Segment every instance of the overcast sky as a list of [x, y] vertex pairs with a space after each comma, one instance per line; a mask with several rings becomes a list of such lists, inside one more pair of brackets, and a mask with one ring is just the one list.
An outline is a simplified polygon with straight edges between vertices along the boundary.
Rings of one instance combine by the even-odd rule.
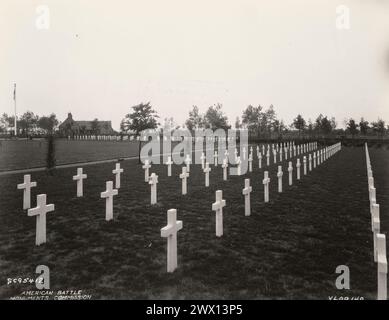
[[[134, 104], [150, 101], [162, 118], [173, 116], [180, 126], [185, 120], [192, 105], [197, 105], [203, 113], [209, 105], [222, 102], [231, 124], [248, 104], [267, 106], [273, 104], [279, 118], [289, 124], [298, 113], [313, 119], [320, 113], [336, 117], [340, 127], [345, 117], [364, 117], [371, 121], [381, 117], [389, 122], [389, 0], [267, 0], [219, 0], [163, 0], [147, 1], [48, 0], [44, 2], [27, 0], [0, 0], [0, 112], [13, 113], [13, 83], [17, 82], [17, 106], [19, 114], [31, 110], [40, 115], [54, 112], [62, 122], [70, 110], [76, 120], [112, 120], [114, 128], [118, 130], [120, 121]], [[338, 29], [336, 7], [346, 5], [350, 10], [350, 29]], [[38, 29], [36, 23], [43, 15], [35, 10], [40, 4], [49, 7], [50, 19], [49, 29]]]

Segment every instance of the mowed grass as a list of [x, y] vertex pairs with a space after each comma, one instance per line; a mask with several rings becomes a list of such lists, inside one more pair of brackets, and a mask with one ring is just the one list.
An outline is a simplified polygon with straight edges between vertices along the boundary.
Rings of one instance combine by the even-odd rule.
[[[92, 161], [138, 156], [138, 141], [88, 141], [78, 140], [56, 139], [55, 142], [56, 161], [57, 165], [63, 164]], [[47, 141], [43, 139], [37, 140], [6, 140], [0, 141], [0, 171], [13, 170], [46, 166], [47, 146]]]
[[[330, 296], [362, 296], [368, 299], [376, 298], [376, 266], [373, 261], [372, 240], [364, 152], [362, 148], [343, 148], [340, 152], [305, 176], [297, 183], [295, 170], [293, 187], [288, 185], [287, 161], [283, 161], [284, 193], [277, 193], [277, 164], [264, 169], [270, 172], [270, 203], [263, 203], [263, 169], [259, 169], [256, 157], [254, 163], [254, 172], [240, 177], [230, 176], [228, 181], [222, 181], [222, 168], [212, 166], [209, 188], [204, 187], [204, 175], [199, 164], [191, 167], [187, 196], [181, 196], [181, 181], [178, 177], [182, 166], [174, 165], [172, 177], [167, 177], [166, 165], [153, 165], [151, 171], [159, 175], [158, 205], [150, 206], [150, 186], [144, 182], [144, 172], [136, 161], [123, 161], [122, 187], [114, 200], [114, 221], [105, 222], [105, 201], [99, 198], [107, 180], [113, 180], [113, 163], [83, 167], [89, 178], [84, 183], [84, 198], [76, 198], [76, 184], [71, 180], [77, 168], [56, 170], [53, 177], [43, 172], [32, 174], [33, 180], [38, 182], [38, 187], [33, 189], [33, 206], [39, 193], [47, 193], [49, 203], [55, 203], [55, 211], [47, 215], [47, 243], [39, 247], [35, 247], [35, 220], [22, 210], [22, 192], [16, 189], [16, 184], [22, 182], [23, 175], [0, 176], [1, 193], [0, 198], [1, 217], [0, 232], [0, 298], [8, 298], [35, 287], [27, 285], [4, 285], [7, 278], [35, 276], [34, 272], [37, 265], [44, 264], [51, 268], [51, 290], [84, 290], [95, 299], [149, 299], [153, 298], [200, 299], [218, 298], [223, 299], [326, 299]], [[166, 239], [160, 237], [160, 230], [167, 222], [166, 211], [172, 208], [178, 209], [178, 219], [183, 221], [183, 228], [178, 235], [178, 269], [172, 274], [166, 273]], [[215, 237], [215, 214], [211, 209], [217, 189], [223, 190], [223, 197], [227, 202], [224, 212], [224, 235], [220, 238]], [[335, 288], [336, 270], [337, 265], [346, 265], [350, 268], [351, 290], [341, 292]], [[253, 189], [251, 196], [252, 216], [245, 217], [242, 190], [245, 178], [250, 178]]]

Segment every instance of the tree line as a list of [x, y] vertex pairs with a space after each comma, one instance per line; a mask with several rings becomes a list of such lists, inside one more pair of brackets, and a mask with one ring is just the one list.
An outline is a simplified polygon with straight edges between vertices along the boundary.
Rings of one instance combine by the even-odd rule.
[[[49, 115], [40, 117], [31, 111], [27, 111], [19, 117], [17, 121], [18, 135], [20, 134], [24, 136], [27, 136], [32, 133], [41, 133], [47, 135], [53, 134], [57, 127], [59, 122], [55, 114], [53, 113]], [[0, 118], [0, 133], [6, 133], [10, 132], [14, 135], [15, 117], [11, 116], [4, 112]]]
[[[159, 122], [160, 117], [149, 102], [130, 107], [130, 112], [125, 115], [120, 124], [120, 134], [140, 135], [141, 131], [149, 129], [162, 129], [166, 131], [181, 128], [190, 130], [205, 129], [228, 129], [232, 128], [248, 130], [251, 137], [267, 137], [273, 133], [280, 137], [285, 133], [292, 132], [305, 136], [334, 134], [343, 135], [348, 134], [353, 136], [362, 135], [372, 135], [383, 136], [389, 132], [389, 128], [381, 118], [370, 123], [363, 118], [358, 121], [352, 118], [344, 120], [344, 128], [337, 128], [337, 122], [335, 118], [320, 114], [314, 121], [305, 119], [299, 113], [288, 126], [283, 120], [278, 118], [273, 104], [266, 108], [259, 106], [248, 105], [242, 112], [241, 117], [237, 117], [233, 127], [230, 123], [221, 103], [217, 103], [211, 106], [202, 114], [195, 104], [189, 112], [186, 120], [181, 126], [175, 122], [173, 117], [165, 118], [163, 124]], [[55, 133], [59, 123], [55, 114], [40, 117], [28, 110], [17, 120], [18, 132], [26, 136], [33, 132], [40, 132], [47, 135]], [[9, 132], [14, 126], [15, 118], [4, 113], [0, 119], [0, 132]], [[98, 132], [98, 120], [94, 119], [91, 123], [92, 130]]]
[[[344, 120], [344, 128], [338, 128], [338, 124], [335, 117], [319, 114], [315, 120], [305, 120], [301, 114], [298, 114], [288, 126], [282, 119], [278, 119], [274, 106], [270, 105], [267, 109], [259, 106], [248, 105], [242, 112], [241, 117], [236, 117], [234, 125], [234, 129], [245, 129], [249, 131], [251, 137], [267, 137], [275, 132], [281, 138], [284, 133], [293, 132], [306, 136], [335, 134], [340, 135], [372, 135], [383, 136], [389, 132], [389, 126], [385, 126], [385, 120], [379, 119], [370, 123], [362, 117], [358, 122], [352, 118]], [[171, 130], [181, 128], [185, 128], [189, 130], [206, 129], [229, 129], [233, 127], [229, 122], [227, 117], [223, 110], [222, 104], [218, 103], [210, 107], [202, 114], [197, 106], [192, 106], [185, 123], [181, 126], [176, 123], [172, 117], [164, 119], [164, 124], [158, 122], [159, 116], [149, 102], [132, 107], [121, 123], [121, 133], [133, 133], [138, 136], [142, 130], [153, 129], [158, 129]]]

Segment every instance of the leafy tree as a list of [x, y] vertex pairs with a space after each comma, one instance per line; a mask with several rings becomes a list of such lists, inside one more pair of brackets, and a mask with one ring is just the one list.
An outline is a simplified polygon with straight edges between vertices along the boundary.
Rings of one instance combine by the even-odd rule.
[[3, 113], [3, 114], [0, 119], [0, 127], [2, 131], [7, 132], [9, 128], [13, 128], [14, 126], [15, 119], [14, 116], [10, 116], [6, 113]]
[[354, 119], [350, 118], [347, 123], [347, 129], [351, 134], [353, 138], [356, 134], [358, 134], [359, 130], [358, 132], [358, 125], [355, 121]]
[[299, 136], [302, 130], [303, 131], [304, 131], [306, 127], [306, 122], [304, 118], [303, 118], [299, 113], [295, 119], [294, 119], [292, 124], [294, 128], [296, 128], [299, 132]]
[[[151, 106], [150, 102], [146, 103], [142, 103], [138, 105], [131, 107], [133, 112], [126, 114], [122, 122], [123, 124], [123, 128], [125, 132], [131, 131], [138, 137], [140, 137], [140, 133], [145, 130], [150, 129], [156, 129], [159, 124], [157, 120], [158, 116], [156, 111]], [[138, 160], [140, 164], [141, 138], [139, 140]]]
[[46, 131], [46, 133], [51, 134], [53, 133], [58, 124], [58, 121], [55, 114], [53, 113], [49, 116], [44, 116], [40, 117], [37, 123], [38, 127]]
[[327, 116], [322, 116], [324, 115], [320, 114], [315, 121], [314, 126], [314, 130], [318, 131], [320, 133], [325, 134], [329, 134], [335, 129], [337, 125], [334, 117], [333, 117], [329, 120]]
[[270, 105], [268, 109], [262, 112], [260, 116], [260, 124], [259, 129], [261, 132], [270, 133], [274, 125], [273, 125], [276, 120], [276, 114], [273, 105]]
[[18, 122], [18, 127], [22, 129], [23, 134], [27, 135], [28, 137], [29, 132], [30, 132], [36, 128], [37, 123], [39, 119], [38, 115], [36, 115], [31, 111], [27, 111], [21, 116]]
[[261, 118], [261, 113], [262, 107], [259, 105], [258, 107], [254, 107], [250, 105], [243, 111], [242, 118], [242, 124], [244, 124], [249, 131], [253, 132], [257, 132], [258, 135], [259, 133], [259, 125]]
[[189, 117], [186, 121], [185, 124], [188, 130], [193, 130], [201, 128], [204, 126], [204, 118], [199, 112], [199, 111], [198, 107], [194, 105], [189, 113]]
[[377, 135], [382, 136], [384, 135], [386, 130], [385, 129], [385, 121], [381, 120], [383, 119], [378, 119], [377, 121], [372, 123], [372, 126], [373, 130]]
[[359, 127], [360, 127], [361, 134], [366, 135], [367, 135], [369, 128], [369, 122], [364, 120], [364, 118], [362, 117], [359, 123]]
[[240, 119], [237, 115], [235, 122], [235, 129], [238, 129], [242, 128], [242, 125], [240, 121]]
[[222, 104], [218, 103], [216, 105], [212, 106], [210, 106], [205, 114], [204, 118], [205, 120], [205, 127], [214, 130], [218, 129], [222, 129], [226, 130], [230, 128], [230, 125], [228, 125], [228, 119], [227, 117], [222, 110]]

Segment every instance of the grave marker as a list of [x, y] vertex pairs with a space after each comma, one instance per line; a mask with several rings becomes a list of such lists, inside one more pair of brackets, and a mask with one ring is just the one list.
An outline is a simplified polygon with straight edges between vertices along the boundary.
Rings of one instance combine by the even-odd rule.
[[186, 195], [187, 193], [187, 179], [189, 176], [189, 172], [188, 174], [187, 169], [186, 167], [182, 167], [182, 172], [179, 176], [182, 181], [182, 195]]
[[278, 180], [278, 192], [281, 193], [282, 191], [282, 179], [283, 175], [282, 166], [278, 166], [278, 170], [277, 174]]
[[157, 202], [157, 191], [158, 175], [157, 175], [154, 173], [152, 173], [149, 178], [149, 183], [151, 186], [151, 205], [156, 204]]
[[171, 174], [171, 166], [173, 163], [172, 158], [171, 160], [171, 156], [168, 156], [168, 162], [167, 160], [166, 164], [168, 167], [168, 175], [170, 178]]
[[296, 167], [297, 169], [297, 180], [300, 180], [300, 168], [301, 166], [300, 159], [297, 159]]
[[186, 168], [186, 169], [189, 174], [190, 170], [191, 159], [189, 154], [188, 153], [185, 160]]
[[27, 174], [28, 175], [24, 175], [24, 182], [21, 184], [19, 184], [17, 185], [17, 189], [21, 190], [22, 188], [23, 192], [23, 209], [25, 210], [30, 208], [31, 206], [31, 188], [37, 186], [37, 183], [35, 182], [31, 182], [31, 175]]
[[111, 181], [107, 181], [106, 184], [106, 191], [102, 192], [101, 194], [101, 198], [106, 198], [106, 221], [109, 221], [113, 219], [113, 196], [114, 196], [118, 195], [118, 191], [117, 189], [113, 189], [113, 182]]
[[146, 159], [144, 165], [142, 167], [145, 171], [145, 182], [148, 182], [149, 180], [149, 168], [151, 168], [151, 166], [148, 159]]
[[121, 184], [120, 176], [123, 171], [124, 170], [120, 168], [120, 163], [116, 163], [116, 167], [115, 168], [112, 172], [114, 175], [115, 173], [115, 188], [118, 189], [120, 188]]
[[386, 244], [386, 238], [384, 234], [377, 234], [377, 239], [376, 237], [377, 245], [377, 272], [378, 291], [377, 298], [379, 300], [387, 300], [387, 267]]
[[269, 202], [269, 188], [270, 178], [268, 176], [268, 171], [265, 171], [264, 174], [263, 184], [264, 186], [264, 203]]
[[253, 159], [252, 154], [250, 154], [248, 159], [249, 167], [249, 172], [252, 172], [252, 163]]
[[242, 191], [243, 196], [244, 194], [245, 200], [245, 216], [250, 216], [251, 212], [250, 201], [250, 193], [252, 192], [252, 188], [250, 185], [250, 181], [249, 179], [245, 179], [245, 186], [243, 190]]
[[83, 180], [87, 178], [87, 175], [85, 174], [83, 174], [83, 168], [78, 168], [77, 171], [77, 175], [73, 176], [73, 180], [77, 181], [77, 197], [83, 197]]
[[200, 158], [201, 160], [202, 170], [204, 170], [205, 166], [205, 161], [206, 157], [203, 151], [202, 154]]
[[211, 170], [210, 166], [209, 168], [209, 164], [210, 163], [206, 162], [204, 170], [203, 170], [205, 174], [205, 187], [209, 187], [209, 173]]
[[[177, 232], [182, 229], [183, 225], [183, 221], [177, 221], [177, 209], [171, 209], [167, 211], [168, 218], [168, 222], [167, 226], [163, 227], [161, 230], [161, 237], [167, 238], [167, 272], [172, 273], [177, 267]], [[182, 168], [185, 169], [187, 168]]]
[[228, 162], [226, 157], [224, 160], [223, 158], [223, 165], [222, 163], [223, 173], [223, 180], [226, 181], [227, 179], [227, 174]]
[[37, 204], [36, 208], [28, 209], [28, 216], [36, 216], [36, 245], [38, 246], [41, 244], [46, 243], [46, 214], [55, 210], [54, 204], [51, 204], [47, 205], [46, 202], [47, 198], [46, 194], [41, 194], [37, 196]]
[[291, 186], [293, 182], [293, 177], [292, 179], [293, 170], [292, 163], [290, 160], [289, 163], [288, 169], [289, 175], [289, 186]]
[[226, 200], [222, 200], [222, 190], [217, 190], [216, 193], [216, 202], [212, 204], [212, 210], [215, 211], [216, 219], [216, 236], [220, 238], [223, 234], [223, 209], [226, 205]]

